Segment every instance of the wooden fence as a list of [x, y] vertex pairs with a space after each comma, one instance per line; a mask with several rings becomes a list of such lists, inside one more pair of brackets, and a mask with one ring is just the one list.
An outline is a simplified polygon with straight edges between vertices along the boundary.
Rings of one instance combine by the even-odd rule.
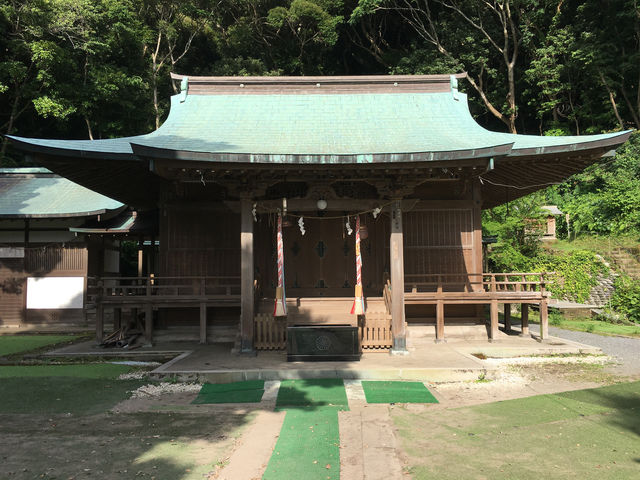
[[[359, 329], [361, 345], [362, 349], [371, 349], [382, 350], [392, 348], [391, 319], [389, 315], [383, 312], [378, 313], [371, 313], [363, 316], [359, 324]], [[254, 345], [257, 350], [285, 350], [287, 345], [287, 320], [273, 317], [271, 314], [258, 314], [255, 318], [255, 330]]]
[[282, 350], [286, 349], [286, 343], [287, 339], [286, 332], [287, 322], [286, 318], [282, 319], [269, 314], [259, 314], [255, 316], [254, 345], [257, 350]]
[[363, 349], [377, 349], [379, 350], [390, 349], [392, 346], [391, 317], [385, 313], [370, 313], [365, 316], [361, 322], [359, 327], [360, 333], [361, 345]]

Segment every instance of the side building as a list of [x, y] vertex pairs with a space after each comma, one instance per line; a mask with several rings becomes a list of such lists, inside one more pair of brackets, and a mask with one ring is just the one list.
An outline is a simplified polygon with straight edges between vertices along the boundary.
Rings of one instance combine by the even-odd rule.
[[106, 221], [124, 211], [126, 207], [122, 203], [89, 190], [43, 168], [1, 168], [0, 173], [0, 326], [24, 329], [82, 329], [88, 326], [85, 310], [88, 277], [95, 275], [119, 275], [119, 242], [99, 237], [80, 236], [69, 230], [91, 220]]

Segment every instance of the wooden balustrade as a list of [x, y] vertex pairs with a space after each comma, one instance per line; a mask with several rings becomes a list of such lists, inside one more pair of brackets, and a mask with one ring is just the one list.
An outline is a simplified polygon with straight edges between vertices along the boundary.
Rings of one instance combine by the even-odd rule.
[[240, 295], [240, 277], [232, 276], [198, 276], [176, 277], [88, 277], [88, 291], [90, 295], [95, 295], [108, 302], [117, 302], [117, 297], [158, 297], [179, 298], [228, 297]]
[[430, 293], [463, 292], [475, 293], [484, 292], [538, 292], [545, 295], [547, 280], [551, 272], [521, 273], [513, 273], [486, 273], [442, 274], [411, 274], [405, 275], [405, 292], [411, 294]]

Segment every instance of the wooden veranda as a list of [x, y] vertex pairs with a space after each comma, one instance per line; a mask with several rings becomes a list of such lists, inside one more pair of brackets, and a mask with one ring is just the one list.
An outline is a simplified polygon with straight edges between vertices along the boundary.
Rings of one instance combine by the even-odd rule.
[[[436, 305], [435, 342], [445, 341], [445, 306], [450, 305], [489, 305], [489, 317], [486, 323], [489, 340], [496, 340], [498, 332], [498, 305], [503, 303], [505, 330], [510, 330], [511, 304], [521, 304], [522, 336], [529, 333], [529, 305], [537, 305], [540, 313], [540, 339], [548, 338], [548, 292], [546, 288], [549, 273], [481, 273], [475, 274], [430, 274], [405, 276], [402, 309], [407, 305]], [[212, 307], [241, 307], [240, 277], [208, 277], [202, 276], [180, 277], [149, 277], [95, 277], [89, 279], [89, 304], [94, 303], [96, 310], [96, 338], [99, 343], [104, 336], [104, 310], [112, 308], [114, 312], [114, 327], [119, 329], [122, 309], [130, 309], [134, 316], [143, 313], [146, 340], [151, 343], [153, 336], [153, 312], [162, 309], [190, 307], [199, 309], [199, 343], [207, 343], [207, 308]], [[359, 327], [361, 344], [364, 349], [390, 349], [393, 345], [393, 332], [392, 317], [394, 297], [391, 281], [387, 280], [381, 296], [366, 299], [370, 305], [380, 304], [382, 309], [373, 308], [364, 315], [352, 316], [352, 323]], [[278, 318], [259, 309], [259, 302], [271, 305], [274, 299], [264, 299], [255, 294], [253, 299], [255, 314], [252, 336], [255, 348], [259, 350], [281, 350], [286, 348], [286, 326], [301, 321], [293, 313], [290, 318]], [[336, 303], [341, 309], [349, 299], [312, 298], [315, 308], [308, 309], [307, 322], [322, 323], [322, 317]], [[300, 304], [301, 299], [291, 299], [292, 302]]]

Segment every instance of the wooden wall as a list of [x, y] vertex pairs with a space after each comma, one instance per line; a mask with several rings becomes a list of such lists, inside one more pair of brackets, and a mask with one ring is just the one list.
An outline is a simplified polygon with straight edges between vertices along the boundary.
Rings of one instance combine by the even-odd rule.
[[423, 202], [410, 211], [403, 214], [405, 275], [420, 274], [451, 274], [482, 273], [477, 264], [478, 259], [482, 254], [475, 251], [475, 237], [482, 234], [475, 230], [475, 216], [481, 213], [475, 211], [471, 202], [448, 202], [456, 205], [448, 205], [438, 202]]
[[[160, 242], [158, 264], [158, 275], [171, 277], [196, 276], [240, 276], [240, 214], [229, 210], [221, 202], [211, 203], [194, 201], [168, 205], [161, 210], [160, 221]], [[158, 317], [157, 328], [164, 328], [171, 326], [197, 326], [199, 322], [199, 311], [193, 308], [173, 308], [161, 311]], [[210, 309], [207, 316], [209, 324], [229, 324], [238, 322], [239, 309], [230, 308], [224, 309]]]
[[[482, 273], [481, 222], [481, 211], [478, 205], [471, 201], [422, 201], [403, 215], [405, 275], [436, 274], [459, 274]], [[476, 305], [449, 305], [444, 309], [448, 324], [456, 323], [460, 324], [481, 322], [482, 313]], [[412, 305], [406, 307], [407, 323], [435, 323], [435, 305]], [[429, 277], [428, 281], [435, 280]], [[408, 281], [406, 287], [410, 286]]]
[[27, 285], [27, 277], [86, 277], [88, 262], [87, 248], [83, 245], [30, 245], [24, 251], [24, 258], [0, 258], [0, 325], [52, 325], [59, 324], [64, 325], [71, 324], [80, 325], [84, 323], [84, 315], [82, 309], [26, 309]]
[[240, 276], [239, 214], [223, 209], [222, 204], [215, 206], [209, 206], [197, 203], [167, 206], [160, 218], [160, 247], [159, 276]]

